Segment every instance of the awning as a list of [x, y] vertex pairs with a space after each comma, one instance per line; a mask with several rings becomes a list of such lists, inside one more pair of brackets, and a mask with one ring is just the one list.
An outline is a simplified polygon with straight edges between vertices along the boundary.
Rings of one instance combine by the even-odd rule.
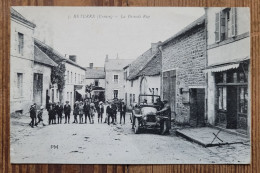
[[204, 70], [202, 71], [206, 73], [209, 72], [220, 72], [232, 69], [235, 69], [239, 67], [239, 63], [235, 63], [237, 64], [223, 65], [224, 66], [211, 67], [210, 69], [210, 67]]

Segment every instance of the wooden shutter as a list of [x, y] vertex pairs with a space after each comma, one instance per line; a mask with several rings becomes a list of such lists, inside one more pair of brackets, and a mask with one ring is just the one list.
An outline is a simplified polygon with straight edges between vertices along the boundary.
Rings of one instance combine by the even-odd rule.
[[215, 18], [215, 41], [218, 42], [220, 41], [220, 13], [216, 13]]
[[236, 19], [237, 21], [237, 15], [236, 8], [231, 8], [231, 35], [232, 37], [236, 36], [237, 32], [236, 22], [237, 24]]

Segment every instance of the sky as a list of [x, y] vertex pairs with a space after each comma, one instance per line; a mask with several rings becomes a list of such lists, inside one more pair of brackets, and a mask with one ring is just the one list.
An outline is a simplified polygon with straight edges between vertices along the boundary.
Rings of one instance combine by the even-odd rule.
[[90, 63], [94, 63], [94, 67], [103, 67], [106, 55], [112, 59], [117, 57], [121, 59], [135, 59], [151, 47], [151, 43], [155, 43], [159, 41], [163, 41], [169, 38], [198, 18], [204, 14], [204, 8], [196, 7], [111, 7], [13, 7], [17, 11], [30, 21], [36, 24], [34, 36], [52, 47], [63, 55], [76, 55], [78, 64], [84, 67], [88, 67]]

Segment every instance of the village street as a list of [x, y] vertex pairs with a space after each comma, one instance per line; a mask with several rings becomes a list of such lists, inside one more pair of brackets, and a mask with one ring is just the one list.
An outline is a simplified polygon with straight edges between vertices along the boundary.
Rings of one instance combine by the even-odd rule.
[[[247, 162], [248, 156], [250, 149], [250, 145], [240, 144], [227, 145], [220, 147], [213, 147], [205, 148], [197, 144], [193, 143], [175, 135], [174, 130], [172, 130], [170, 135], [159, 135], [150, 131], [147, 131], [141, 134], [134, 134], [130, 124], [129, 114], [126, 115], [126, 124], [108, 125], [103, 123], [98, 125], [96, 117], [95, 124], [60, 124], [43, 126], [41, 125], [32, 129], [28, 124], [30, 120], [29, 116], [15, 117], [11, 119], [11, 147], [10, 151], [13, 163], [73, 163], [77, 164], [84, 163], [93, 164], [97, 163], [102, 164], [140, 164], [144, 163], [149, 164], [164, 164], [177, 163], [181, 164], [190, 163], [240, 163]], [[44, 120], [47, 121], [47, 111], [44, 115]]]

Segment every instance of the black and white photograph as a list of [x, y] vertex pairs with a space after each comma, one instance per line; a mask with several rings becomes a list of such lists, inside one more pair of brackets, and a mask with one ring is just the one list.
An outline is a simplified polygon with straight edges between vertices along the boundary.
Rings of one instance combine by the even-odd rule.
[[153, 164], [251, 164], [251, 98], [250, 27], [250, 9], [245, 7], [58, 7], [14, 6], [10, 8], [10, 159], [12, 164]]

